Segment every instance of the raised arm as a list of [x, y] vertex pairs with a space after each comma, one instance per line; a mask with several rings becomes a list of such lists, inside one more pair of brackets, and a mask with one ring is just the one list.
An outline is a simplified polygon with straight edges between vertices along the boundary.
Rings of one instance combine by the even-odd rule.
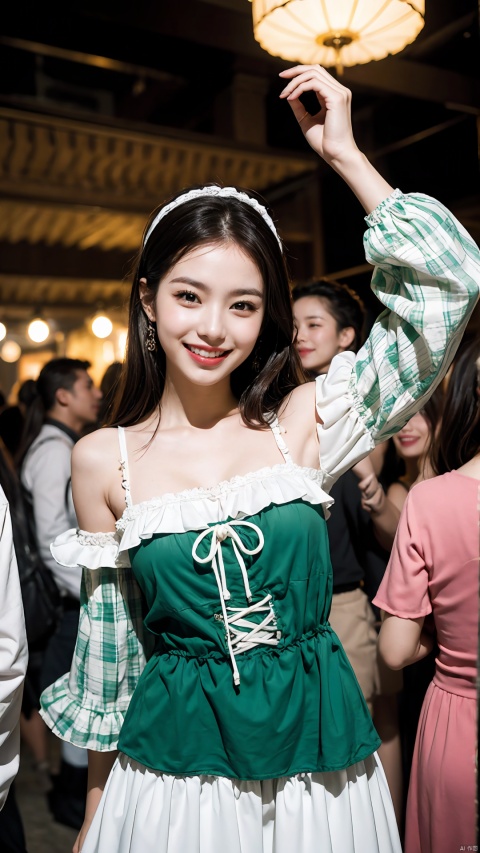
[[[393, 188], [385, 180], [357, 147], [353, 134], [351, 120], [351, 92], [320, 66], [307, 66], [299, 65], [281, 72], [280, 76], [288, 82], [280, 97], [287, 100], [308, 143], [348, 184], [368, 214], [393, 192]], [[319, 112], [312, 116], [307, 112], [299, 99], [301, 95], [309, 91], [315, 93], [319, 104]]]
[[[366, 342], [357, 355], [345, 352], [334, 357], [328, 375], [318, 377], [316, 397], [321, 459], [327, 490], [341, 474], [401, 428], [424, 403], [442, 380], [454, 355], [478, 298], [480, 278], [480, 254], [477, 246], [455, 217], [438, 201], [422, 194], [404, 194], [392, 189], [357, 148], [352, 132], [350, 113], [350, 92], [319, 66], [298, 66], [281, 73], [288, 82], [281, 96], [287, 99], [308, 142], [321, 157], [344, 178], [366, 209], [368, 229], [364, 239], [366, 259], [375, 266], [371, 288], [384, 307]], [[308, 90], [315, 93], [320, 109], [313, 117], [305, 110], [298, 97]]]

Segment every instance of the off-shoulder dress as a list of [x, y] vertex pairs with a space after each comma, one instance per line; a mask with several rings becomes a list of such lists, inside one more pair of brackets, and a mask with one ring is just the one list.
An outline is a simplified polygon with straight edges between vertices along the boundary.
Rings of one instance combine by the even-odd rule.
[[478, 249], [454, 217], [432, 198], [396, 192], [367, 217], [366, 256], [376, 267], [371, 285], [385, 307], [361, 352], [337, 355], [329, 372], [316, 380], [320, 468], [303, 468], [293, 462], [277, 419], [270, 424], [279, 448], [279, 464], [217, 484], [134, 503], [130, 493], [125, 433], [118, 429], [126, 508], [113, 533], [97, 534], [73, 530], [59, 537], [51, 548], [59, 563], [84, 568], [79, 632], [72, 670], [43, 693], [43, 718], [58, 736], [96, 751], [120, 750], [83, 848], [83, 853], [225, 853], [306, 853], [401, 852], [389, 790], [375, 752], [380, 742], [350, 665], [328, 621], [332, 584], [326, 521], [330, 487], [341, 474], [402, 426], [442, 380], [479, 294], [480, 267]]

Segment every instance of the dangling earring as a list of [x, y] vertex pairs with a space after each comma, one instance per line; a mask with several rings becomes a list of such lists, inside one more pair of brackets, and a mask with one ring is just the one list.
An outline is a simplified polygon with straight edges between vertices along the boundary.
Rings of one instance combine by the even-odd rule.
[[145, 344], [147, 351], [154, 353], [157, 349], [157, 345], [155, 335], [155, 328], [153, 323], [149, 322], [148, 325], [147, 332], [145, 338]]

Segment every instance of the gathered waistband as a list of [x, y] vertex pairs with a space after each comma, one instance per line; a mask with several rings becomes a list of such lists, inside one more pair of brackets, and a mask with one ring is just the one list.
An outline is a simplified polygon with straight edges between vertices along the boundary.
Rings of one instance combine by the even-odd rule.
[[[296, 648], [300, 647], [304, 644], [327, 635], [336, 637], [335, 633], [329, 623], [326, 623], [305, 633], [299, 637], [288, 642], [283, 642], [274, 647], [262, 646], [257, 647], [247, 652], [243, 653], [242, 657], [259, 657], [272, 656], [277, 658], [284, 653]], [[158, 643], [153, 653], [153, 656], [159, 656], [163, 655], [180, 657], [189, 660], [195, 660], [200, 663], [204, 660], [215, 660], [221, 662], [228, 662], [230, 658], [227, 652], [225, 653], [220, 650], [216, 650], [195, 654], [183, 649], [172, 649]]]

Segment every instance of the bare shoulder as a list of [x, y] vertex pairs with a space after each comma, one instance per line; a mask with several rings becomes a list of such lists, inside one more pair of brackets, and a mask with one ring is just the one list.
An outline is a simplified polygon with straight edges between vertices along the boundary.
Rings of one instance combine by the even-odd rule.
[[280, 410], [279, 415], [280, 419], [287, 418], [299, 418], [304, 421], [310, 413], [313, 419], [315, 411], [315, 382], [311, 381], [296, 387], [284, 401]]
[[318, 441], [315, 402], [315, 382], [309, 382], [294, 389], [282, 405], [279, 412], [279, 421], [285, 433], [285, 439], [294, 460], [297, 464], [308, 467], [318, 467]]
[[87, 435], [79, 440], [74, 447], [72, 455], [72, 467], [79, 467], [91, 469], [103, 466], [105, 462], [109, 463], [113, 459], [117, 460], [119, 456], [118, 439], [117, 430], [114, 428], [102, 428]]
[[118, 474], [119, 460], [117, 429], [102, 428], [86, 436], [76, 443], [72, 456], [72, 484], [73, 496], [78, 522], [81, 529], [93, 532], [114, 530], [117, 515], [112, 511], [110, 498], [113, 482], [122, 491]]

